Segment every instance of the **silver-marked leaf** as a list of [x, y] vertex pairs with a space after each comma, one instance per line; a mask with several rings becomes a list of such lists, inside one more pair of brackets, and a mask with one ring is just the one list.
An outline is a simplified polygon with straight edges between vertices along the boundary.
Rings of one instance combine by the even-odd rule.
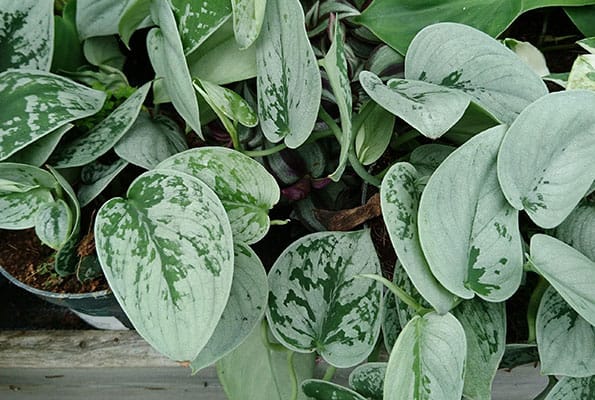
[[463, 392], [463, 380], [465, 360], [467, 350], [466, 345], [465, 333], [459, 321], [450, 314], [441, 315], [431, 312], [422, 317], [416, 316], [410, 321], [401, 333], [390, 355], [385, 378], [384, 395], [385, 400], [435, 399], [448, 400], [460, 400]]
[[54, 198], [51, 192], [56, 188], [57, 184], [51, 174], [46, 171], [33, 166], [23, 164], [9, 163], [0, 163], [0, 229], [18, 230], [34, 227], [37, 214], [43, 206], [54, 201]]
[[465, 332], [467, 344], [467, 353], [463, 393], [467, 398], [477, 400], [491, 400], [492, 384], [505, 350], [506, 338], [506, 311], [504, 303], [490, 303], [476, 298], [471, 300], [463, 302], [453, 310], [453, 314], [461, 324]]
[[506, 344], [504, 354], [499, 366], [499, 369], [512, 369], [518, 366], [529, 364], [536, 364], [539, 360], [537, 345], [534, 343], [529, 344], [523, 343]]
[[128, 162], [146, 169], [152, 169], [157, 166], [160, 162], [173, 155], [188, 149], [184, 134], [180, 130], [177, 124], [172, 120], [166, 117], [160, 116], [153, 118], [146, 112], [141, 112], [134, 123], [114, 148], [117, 155]]
[[95, 238], [98, 257], [107, 280], [117, 299], [140, 335], [159, 351], [174, 360], [183, 361], [193, 360], [208, 341], [215, 329], [227, 302], [232, 281], [234, 256], [231, 230], [223, 207], [215, 194], [201, 181], [186, 174], [171, 170], [160, 170], [143, 173], [130, 185], [126, 199], [114, 198], [104, 204], [97, 214], [95, 225]]
[[549, 287], [544, 294], [539, 305], [536, 322], [536, 335], [541, 364], [541, 375], [557, 375], [577, 377], [584, 377], [595, 375], [595, 327], [579, 316], [553, 288]]
[[256, 44], [258, 103], [258, 112], [262, 130], [267, 139], [275, 144], [283, 139], [289, 148], [296, 148], [305, 142], [312, 132], [317, 118], [322, 90], [320, 73], [315, 56], [305, 29], [302, 6], [298, 0], [268, 0], [262, 30]]
[[402, 119], [425, 136], [435, 139], [443, 135], [462, 117], [470, 102], [470, 96], [461, 91], [438, 85], [421, 81], [400, 79], [390, 79], [386, 86], [379, 77], [368, 71], [362, 71], [359, 76], [360, 83], [368, 95], [381, 106]]
[[[90, 37], [99, 36], [107, 36], [118, 33], [118, 24], [125, 11], [135, 0], [77, 0], [76, 15], [76, 24], [80, 39], [84, 40]], [[149, 26], [150, 20], [146, 19], [140, 27], [144, 27]]]
[[230, 18], [232, 10], [230, 0], [205, 0], [201, 1], [187, 0], [172, 0], [171, 2], [175, 16], [178, 22], [178, 28], [185, 54], [189, 54], [199, 46], [215, 31]]
[[50, 164], [56, 168], [62, 168], [82, 166], [95, 160], [110, 150], [124, 135], [133, 124], [137, 117], [150, 88], [151, 83], [148, 82], [137, 90], [108, 116], [88, 132], [59, 147], [50, 160]]
[[574, 90], [552, 93], [530, 105], [510, 127], [502, 142], [498, 157], [498, 176], [502, 190], [510, 204], [518, 210], [524, 210], [535, 223], [543, 228], [552, 228], [558, 225], [568, 216], [588, 190], [595, 179], [595, 165], [592, 158], [595, 153], [595, 114], [591, 113], [595, 106], [595, 92]]
[[289, 349], [300, 352], [318, 351], [329, 364], [342, 368], [355, 365], [365, 359], [372, 351], [380, 330], [381, 321], [380, 317], [382, 290], [380, 283], [372, 280], [356, 277], [362, 274], [379, 274], [380, 265], [368, 230], [352, 232], [325, 232], [310, 234], [294, 242], [279, 256], [269, 273], [269, 306], [267, 310], [267, 319], [276, 338]]
[[158, 169], [173, 169], [185, 172], [199, 179], [210, 187], [218, 196], [227, 212], [234, 236], [235, 241], [250, 244], [254, 243], [262, 239], [268, 230], [270, 222], [268, 212], [280, 199], [280, 190], [275, 180], [261, 164], [239, 152], [222, 147], [201, 147], [182, 152], [167, 159], [157, 166]]
[[455, 149], [455, 147], [441, 144], [431, 143], [432, 144], [427, 144], [416, 147], [411, 153], [408, 161], [413, 165], [420, 175], [425, 176], [430, 176], [439, 166]]
[[323, 400], [333, 399], [334, 400], [367, 400], [363, 396], [345, 387], [332, 382], [318, 379], [309, 379], [302, 382], [301, 385], [302, 390], [310, 399]]
[[186, 122], [198, 135], [202, 136], [198, 102], [192, 86], [192, 81], [178, 32], [174, 15], [167, 1], [153, 1], [151, 6], [153, 18], [158, 19], [159, 28], [153, 28], [147, 36], [147, 48], [150, 60], [156, 74], [156, 78], [163, 78], [163, 83], [175, 109], [182, 116]]
[[371, 107], [373, 108], [363, 122], [358, 132], [354, 132], [355, 136], [355, 151], [358, 158], [363, 165], [370, 165], [379, 159], [389, 146], [393, 133], [394, 125], [396, 119], [394, 115], [378, 105], [371, 100], [365, 107]]
[[259, 258], [249, 246], [236, 242], [234, 254], [234, 272], [230, 295], [220, 320], [214, 332], [209, 341], [190, 365], [194, 373], [214, 363], [239, 346], [250, 334], [262, 319], [267, 305], [268, 285], [266, 272]]
[[537, 234], [531, 237], [530, 249], [531, 259], [534, 269], [546, 279], [578, 314], [592, 325], [595, 325], [595, 262], [563, 242], [543, 234]]
[[53, 0], [21, 0], [19, 1], [3, 1], [0, 10], [0, 55], [0, 72], [12, 68], [25, 68], [45, 71], [49, 71], [51, 65], [54, 46], [54, 27]]
[[424, 254], [433, 274], [446, 289], [465, 299], [470, 299], [476, 294], [486, 300], [496, 302], [505, 300], [514, 294], [520, 285], [522, 276], [523, 255], [518, 224], [518, 212], [508, 204], [500, 189], [496, 171], [496, 157], [506, 126], [496, 126], [475, 136], [452, 153], [438, 168], [430, 178], [420, 200], [418, 219], [419, 237]]
[[0, 108], [2, 112], [0, 116], [0, 160], [5, 159], [26, 146], [71, 121], [92, 115], [100, 110], [106, 97], [105, 93], [82, 86], [69, 79], [42, 71], [26, 70], [11, 70], [0, 74]]
[[468, 26], [452, 23], [440, 23], [424, 28], [413, 40], [406, 56], [405, 65], [405, 78], [419, 80], [463, 91], [476, 103], [484, 108], [502, 123], [510, 124], [526, 106], [547, 93], [547, 89], [540, 77], [536, 74], [511, 51], [502, 44], [484, 33]]
[[419, 203], [423, 187], [421, 180], [423, 178], [410, 163], [401, 162], [393, 165], [383, 179], [381, 187], [381, 205], [382, 213], [391, 241], [399, 259], [416, 289], [423, 297], [433, 307], [441, 314], [448, 312], [456, 303], [457, 297], [443, 287], [433, 275], [421, 247], [418, 229], [418, 213]]
[[208, 81], [200, 80], [200, 83], [206, 94], [205, 100], [221, 111], [225, 116], [247, 127], [255, 127], [258, 123], [258, 117], [248, 102], [235, 92], [231, 90]]
[[[576, 44], [577, 44], [587, 51], [592, 54], [595, 54], [595, 37], [589, 37], [584, 39], [583, 39], [576, 42]], [[595, 12], [595, 7], [593, 9]]]
[[353, 135], [352, 128], [352, 96], [347, 62], [345, 54], [345, 45], [341, 25], [338, 18], [335, 21], [333, 31], [333, 42], [326, 55], [320, 63], [324, 68], [333, 92], [335, 102], [339, 110], [342, 134], [340, 140], [341, 149], [337, 169], [328, 177], [335, 181], [339, 181], [343, 173], [347, 163], [349, 151], [351, 147]]
[[59, 199], [53, 202], [48, 203], [41, 207], [36, 216], [35, 231], [41, 242], [55, 250], [60, 249], [67, 241], [73, 227], [73, 217], [72, 212], [64, 200]]
[[258, 37], [262, 26], [266, 7], [266, 0], [231, 0], [232, 8], [234, 31], [235, 39], [240, 46], [241, 49], [245, 49], [251, 46]]
[[554, 235], [556, 238], [568, 244], [595, 262], [595, 203], [590, 201], [584, 201], [577, 206], [572, 212], [556, 229]]
[[119, 35], [126, 46], [129, 47], [129, 41], [135, 31], [141, 27], [147, 26], [152, 22], [150, 16], [150, 8], [152, 0], [130, 0], [119, 18], [117, 27]]
[[117, 159], [116, 161], [110, 164], [104, 164], [98, 161], [93, 162], [84, 166], [81, 172], [81, 184], [77, 192], [77, 197], [81, 207], [85, 207], [100, 194], [119, 173], [123, 171], [125, 167], [129, 165], [128, 162], [122, 159]]
[[542, 78], [551, 74], [547, 66], [546, 60], [542, 52], [536, 47], [529, 42], [521, 41], [511, 38], [507, 38], [502, 42], [510, 49], [537, 74]]
[[592, 377], [580, 378], [563, 377], [552, 389], [544, 400], [587, 400], [595, 397], [595, 376], [590, 376]]
[[590, 54], [586, 55], [581, 55], [576, 58], [569, 73], [566, 88], [568, 90], [582, 89], [591, 90], [595, 90], [595, 54]]
[[73, 124], [66, 124], [44, 136], [15, 153], [6, 160], [8, 162], [27, 164], [40, 167], [44, 164], [55, 150], [64, 134], [72, 128]]
[[356, 391], [365, 397], [375, 400], [382, 400], [383, 394], [384, 380], [388, 363], [380, 362], [376, 362], [374, 363], [367, 363], [359, 366], [354, 369], [349, 376], [349, 385]]

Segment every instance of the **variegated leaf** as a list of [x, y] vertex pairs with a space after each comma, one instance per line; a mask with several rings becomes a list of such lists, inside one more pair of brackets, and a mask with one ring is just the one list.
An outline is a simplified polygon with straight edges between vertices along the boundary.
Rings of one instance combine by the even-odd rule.
[[81, 184], [77, 192], [77, 197], [81, 207], [86, 206], [100, 194], [119, 173], [123, 171], [125, 167], [129, 165], [128, 162], [122, 159], [117, 159], [116, 161], [110, 164], [104, 164], [97, 161], [91, 163], [84, 166], [81, 172]]
[[589, 54], [585, 55], [581, 55], [576, 58], [569, 73], [566, 88], [568, 90], [582, 89], [589, 90], [595, 90], [595, 54]]
[[322, 90], [320, 73], [315, 56], [305, 29], [302, 6], [298, 0], [268, 0], [261, 34], [256, 43], [258, 102], [258, 112], [262, 130], [268, 140], [274, 143], [284, 140], [286, 145], [291, 148], [297, 148], [307, 140], [313, 130], [317, 117]]
[[[118, 24], [125, 11], [135, 0], [77, 0], [76, 15], [76, 23], [78, 32], [81, 40], [96, 36], [107, 36], [118, 33]], [[150, 20], [146, 18], [140, 26], [141, 27], [149, 26]]]
[[531, 262], [534, 269], [546, 279], [578, 314], [592, 325], [595, 325], [595, 262], [568, 245], [552, 237], [542, 234], [532, 235], [530, 246]]
[[150, 88], [151, 83], [148, 82], [137, 90], [107, 117], [88, 132], [63, 145], [59, 146], [57, 150], [50, 159], [50, 164], [57, 168], [64, 168], [82, 166], [95, 160], [110, 150], [124, 135], [133, 124], [137, 117]]
[[541, 300], [536, 319], [536, 335], [541, 364], [541, 375], [557, 375], [577, 377], [587, 377], [595, 374], [595, 327], [579, 316], [553, 288], [549, 287], [544, 294]]
[[457, 297], [443, 287], [433, 275], [421, 247], [418, 229], [418, 214], [419, 202], [423, 188], [422, 177], [410, 163], [401, 162], [393, 165], [384, 177], [381, 187], [381, 205], [382, 213], [391, 241], [399, 259], [416, 289], [432, 307], [441, 314], [448, 312], [456, 303]]
[[358, 132], [354, 132], [355, 136], [355, 151], [358, 158], [363, 165], [370, 165], [379, 159], [388, 147], [393, 136], [393, 131], [396, 119], [394, 114], [387, 111], [371, 100], [364, 108], [371, 107], [373, 108], [363, 122]]
[[477, 400], [491, 400], [492, 384], [505, 350], [506, 338], [506, 309], [504, 303], [490, 303], [476, 298], [471, 300], [463, 302], [453, 310], [453, 314], [461, 324], [465, 332], [467, 347], [467, 353], [463, 393], [467, 398]]
[[445, 288], [462, 298], [469, 299], [477, 295], [486, 300], [496, 302], [505, 300], [514, 294], [520, 285], [523, 271], [523, 255], [518, 224], [518, 213], [509, 205], [501, 192], [496, 171], [496, 157], [506, 126], [496, 126], [475, 136], [452, 153], [438, 168], [430, 178], [420, 200], [418, 219], [419, 238], [423, 252], [433, 274]]
[[508, 369], [510, 370], [519, 366], [527, 364], [535, 364], [539, 362], [539, 356], [537, 346], [535, 343], [528, 344], [526, 343], [513, 343], [506, 345], [504, 355], [499, 365], [499, 369]]
[[231, 3], [232, 4], [234, 32], [235, 39], [240, 46], [240, 49], [245, 49], [251, 46], [256, 40], [260, 32], [263, 22], [266, 6], [266, 0], [232, 0]]
[[329, 364], [342, 368], [355, 365], [365, 359], [372, 351], [379, 333], [381, 323], [380, 314], [382, 294], [381, 285], [376, 281], [356, 277], [361, 274], [379, 274], [380, 265], [368, 230], [352, 232], [325, 232], [310, 234], [291, 244], [278, 258], [269, 273], [269, 285], [270, 289], [267, 316], [275, 337], [289, 349], [300, 352], [318, 351]]
[[95, 224], [95, 235], [97, 254], [105, 275], [118, 301], [139, 333], [156, 349], [174, 360], [185, 361], [193, 360], [209, 340], [217, 325], [228, 299], [233, 275], [233, 247], [231, 229], [222, 205], [215, 194], [201, 181], [186, 174], [171, 170], [160, 170], [143, 173], [130, 185], [126, 199], [115, 198], [105, 203], [98, 212]]
[[206, 94], [205, 99], [213, 108], [217, 108], [219, 110], [227, 117], [247, 127], [255, 127], [258, 123], [258, 118], [255, 112], [247, 101], [246, 101], [234, 91], [205, 80], [200, 80], [200, 83]]
[[237, 151], [221, 147], [202, 147], [183, 152], [169, 158], [157, 166], [158, 169], [173, 169], [185, 172], [198, 178], [205, 183], [217, 194], [227, 212], [234, 236], [235, 242], [254, 243], [262, 239], [268, 230], [270, 222], [268, 212], [280, 199], [280, 190], [275, 180], [261, 164]]
[[12, 68], [24, 68], [45, 71], [49, 71], [51, 65], [54, 46], [54, 27], [53, 0], [21, 0], [19, 1], [3, 1], [0, 10], [0, 55], [0, 72]]
[[450, 314], [441, 315], [431, 312], [422, 317], [416, 316], [410, 321], [401, 333], [390, 355], [385, 378], [384, 395], [384, 400], [408, 400], [412, 399], [427, 400], [439, 399], [444, 400], [460, 400], [463, 393], [463, 380], [465, 360], [467, 350], [466, 345], [465, 333], [460, 323]]
[[335, 383], [318, 379], [308, 379], [301, 383], [302, 390], [310, 399], [323, 400], [333, 399], [334, 400], [367, 400], [356, 392]]
[[595, 262], [595, 202], [586, 200], [576, 207], [572, 212], [555, 230], [554, 235], [556, 238], [568, 244]]
[[408, 161], [413, 165], [420, 175], [429, 177], [439, 166], [455, 149], [455, 147], [436, 143], [430, 143], [432, 144], [427, 144], [416, 147], [411, 153]]
[[387, 363], [383, 362], [375, 362], [361, 365], [354, 369], [349, 376], [349, 386], [366, 398], [370, 398], [374, 400], [382, 400], [385, 375], [386, 375]]
[[43, 206], [54, 201], [52, 191], [57, 187], [57, 183], [50, 173], [46, 171], [33, 166], [23, 164], [9, 163], [0, 163], [0, 229], [7, 229], [18, 230], [34, 227], [37, 214]]
[[64, 200], [59, 199], [53, 202], [47, 203], [41, 207], [36, 216], [35, 231], [41, 242], [55, 250], [59, 250], [67, 241], [73, 227], [73, 217], [72, 212]]
[[152, 118], [147, 112], [141, 112], [132, 126], [114, 147], [116, 154], [123, 159], [142, 168], [148, 169], [152, 169], [157, 166], [160, 162], [173, 155], [188, 149], [184, 134], [175, 122], [167, 117], [159, 116]]
[[241, 243], [236, 243], [234, 254], [234, 272], [230, 295], [220, 320], [213, 334], [206, 345], [190, 365], [194, 373], [214, 363], [239, 346], [250, 334], [262, 320], [267, 304], [268, 284], [266, 272], [259, 258], [250, 247]]
[[553, 388], [543, 400], [578, 400], [576, 399], [585, 400], [595, 398], [595, 374], [593, 376], [582, 378], [563, 377]]
[[543, 228], [552, 228], [558, 225], [568, 216], [588, 190], [595, 179], [595, 165], [592, 158], [595, 153], [595, 115], [592, 111], [595, 107], [595, 92], [575, 90], [549, 94], [526, 108], [510, 127], [504, 138], [498, 157], [498, 177], [504, 194], [511, 205], [519, 210], [524, 210], [535, 223]]
[[463, 92], [447, 87], [421, 81], [398, 79], [390, 79], [386, 86], [379, 77], [368, 71], [362, 71], [359, 76], [359, 80], [367, 94], [382, 107], [401, 118], [414, 128], [424, 135], [432, 139], [436, 139], [445, 133], [462, 117], [470, 102], [470, 97]]
[[5, 159], [19, 150], [71, 121], [89, 116], [100, 110], [106, 97], [105, 93], [77, 84], [71, 80], [52, 74], [40, 71], [28, 70], [11, 70], [0, 74], [0, 108], [2, 112], [0, 116], [0, 160]]
[[44, 136], [15, 153], [6, 160], [8, 162], [27, 164], [40, 167], [45, 163], [54, 151], [64, 134], [72, 128], [73, 124], [66, 124]]

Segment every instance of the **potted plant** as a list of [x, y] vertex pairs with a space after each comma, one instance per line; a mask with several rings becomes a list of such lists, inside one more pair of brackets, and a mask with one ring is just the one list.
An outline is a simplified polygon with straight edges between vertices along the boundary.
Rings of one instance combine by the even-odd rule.
[[[594, 164], [595, 144], [593, 54], [578, 56], [568, 76], [548, 75], [540, 51], [526, 42], [495, 40], [523, 11], [562, 4], [580, 29], [588, 29], [589, 1], [539, 2], [493, 10], [494, 4], [441, 3], [441, 8], [401, 1], [240, 1], [139, 0], [128, 2], [69, 1], [61, 17], [53, 17], [53, 1], [22, 1], [4, 12], [14, 40], [5, 40], [7, 55], [0, 77], [0, 190], [0, 228], [8, 229], [34, 228], [41, 241], [55, 250], [52, 272], [63, 275], [100, 272], [133, 326], [156, 350], [196, 371], [215, 363], [229, 399], [411, 399], [489, 399], [496, 369], [538, 361], [551, 383], [539, 397], [552, 400], [594, 396], [595, 342]], [[131, 86], [137, 39], [145, 42], [151, 70]], [[82, 57], [57, 59], [60, 34], [76, 45], [83, 39]], [[335, 368], [355, 368], [346, 387], [331, 382]], [[507, 341], [507, 324], [518, 324], [519, 313], [529, 332]], [[330, 366], [321, 380], [314, 377], [316, 355]], [[588, 52], [593, 52], [593, 39], [578, 42]], [[385, 259], [394, 248], [397, 261]], [[23, 42], [35, 50], [23, 53]]]

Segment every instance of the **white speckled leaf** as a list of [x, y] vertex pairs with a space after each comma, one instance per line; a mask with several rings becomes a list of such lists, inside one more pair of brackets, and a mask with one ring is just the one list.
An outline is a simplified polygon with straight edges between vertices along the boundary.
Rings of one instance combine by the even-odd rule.
[[554, 235], [556, 238], [568, 244], [595, 262], [595, 202], [586, 200], [576, 207], [572, 212], [555, 230]]
[[368, 71], [362, 71], [359, 76], [360, 83], [368, 95], [381, 106], [402, 119], [425, 136], [435, 139], [443, 135], [462, 117], [470, 102], [470, 97], [464, 92], [447, 87], [421, 81], [400, 79], [390, 79], [386, 86], [379, 77]]
[[2, 112], [0, 116], [0, 160], [5, 159], [26, 146], [71, 121], [89, 116], [98, 112], [101, 108], [105, 99], [105, 93], [88, 88], [63, 77], [41, 71], [27, 70], [11, 70], [0, 74], [0, 108]]
[[317, 118], [321, 95], [321, 78], [315, 56], [305, 29], [302, 6], [298, 0], [268, 0], [262, 30], [256, 44], [258, 103], [258, 112], [262, 130], [268, 140], [275, 143], [285, 140], [285, 144], [291, 148], [296, 148], [305, 142], [312, 132]]
[[[136, 0], [77, 0], [76, 15], [76, 23], [79, 36], [81, 40], [96, 36], [107, 36], [118, 33], [118, 24], [125, 11]], [[150, 19], [145, 19], [141, 27], [149, 26]]]
[[59, 199], [53, 202], [47, 203], [41, 207], [36, 216], [35, 231], [41, 242], [55, 250], [60, 249], [67, 241], [73, 227], [73, 217], [72, 212], [64, 200]]
[[26, 68], [49, 71], [52, 59], [54, 44], [54, 27], [53, 0], [20, 0], [18, 1], [3, 1], [0, 10], [0, 55], [0, 71], [12, 68]]
[[133, 164], [146, 169], [152, 169], [165, 159], [173, 155], [188, 149], [185, 138], [183, 133], [174, 121], [166, 117], [160, 116], [153, 118], [146, 112], [141, 112], [132, 126], [114, 147], [116, 154], [123, 159]]
[[124, 168], [129, 165], [128, 162], [122, 159], [118, 159], [110, 164], [104, 164], [97, 161], [91, 163], [84, 166], [81, 172], [81, 184], [77, 192], [77, 196], [81, 207], [84, 207], [97, 197]]
[[531, 237], [530, 249], [531, 259], [534, 269], [546, 279], [578, 314], [592, 325], [595, 325], [595, 261], [591, 260], [581, 253], [564, 243], [552, 237], [542, 234], [537, 234]]
[[385, 378], [384, 395], [384, 400], [436, 400], [460, 400], [463, 392], [463, 379], [465, 360], [467, 351], [465, 333], [460, 323], [450, 314], [441, 315], [431, 312], [422, 317], [416, 315], [402, 331], [390, 355]]
[[8, 162], [21, 163], [41, 167], [49, 158], [66, 132], [70, 130], [73, 126], [72, 124], [66, 124], [44, 136], [15, 153], [6, 160]]
[[583, 378], [579, 378], [563, 377], [553, 388], [543, 400], [578, 400], [576, 399], [585, 400], [595, 398], [595, 374], [594, 376]]
[[232, 0], [233, 22], [235, 39], [240, 46], [241, 49], [245, 49], [251, 46], [258, 37], [262, 26], [266, 7], [266, 0]]
[[310, 399], [323, 400], [367, 400], [357, 393], [347, 388], [332, 382], [318, 379], [309, 379], [302, 382], [301, 385], [302, 390]]
[[209, 186], [217, 195], [225, 208], [230, 221], [235, 241], [250, 244], [254, 243], [262, 239], [268, 230], [270, 222], [268, 212], [280, 199], [280, 190], [275, 180], [261, 164], [237, 151], [221, 147], [203, 147], [186, 151], [173, 156], [162, 162], [155, 168], [175, 169], [189, 174], [198, 178]]
[[380, 265], [368, 230], [351, 232], [321, 232], [308, 235], [294, 242], [277, 259], [269, 273], [269, 302], [266, 316], [276, 338], [289, 349], [300, 352], [317, 351], [330, 364], [340, 368], [352, 367], [365, 359], [372, 351], [380, 330], [382, 290], [381, 284], [373, 280], [356, 277], [361, 274], [379, 274]]
[[459, 321], [464, 329], [467, 343], [467, 353], [463, 393], [467, 398], [475, 400], [491, 400], [492, 384], [505, 350], [506, 338], [506, 309], [504, 303], [490, 303], [476, 298], [471, 300], [463, 302], [453, 310], [453, 314]]
[[537, 314], [536, 325], [536, 335], [541, 364], [541, 375], [557, 375], [577, 377], [587, 377], [595, 374], [595, 327], [579, 316], [553, 288], [549, 287], [543, 295]]
[[227, 117], [234, 121], [236, 121], [245, 126], [250, 127], [255, 127], [258, 123], [258, 117], [248, 102], [235, 92], [231, 90], [208, 81], [204, 80], [200, 80], [200, 83], [206, 95], [205, 100], [215, 108], [219, 110]]
[[349, 376], [349, 385], [356, 391], [365, 397], [375, 400], [382, 400], [383, 396], [384, 379], [386, 374], [387, 364], [386, 362], [375, 362], [373, 363], [367, 363], [359, 366], [354, 369]]
[[382, 213], [392, 244], [403, 267], [417, 290], [432, 307], [442, 314], [448, 312], [456, 303], [457, 297], [444, 288], [433, 275], [421, 249], [417, 223], [419, 202], [423, 188], [422, 177], [410, 163], [401, 162], [393, 165], [383, 179], [381, 187], [381, 205]]
[[230, 295], [220, 320], [213, 334], [206, 345], [190, 365], [194, 373], [211, 365], [239, 346], [250, 334], [262, 319], [267, 305], [268, 285], [267, 276], [263, 265], [258, 257], [250, 247], [241, 243], [236, 243], [234, 254], [234, 272]]
[[104, 204], [97, 214], [95, 225], [95, 238], [98, 257], [105, 275], [118, 301], [139, 333], [156, 349], [174, 360], [187, 361], [194, 359], [208, 341], [215, 329], [227, 302], [232, 281], [234, 256], [231, 230], [223, 207], [215, 194], [204, 183], [193, 177], [173, 170], [160, 170], [143, 173], [130, 185], [126, 199], [114, 198]]
[[496, 172], [496, 157], [506, 126], [496, 126], [475, 136], [452, 153], [438, 168], [430, 178], [420, 200], [418, 219], [419, 238], [423, 252], [433, 274], [445, 288], [462, 298], [469, 299], [477, 295], [486, 300], [496, 302], [505, 300], [514, 294], [521, 283], [523, 259], [517, 211], [509, 205], [500, 189]]
[[579, 55], [574, 62], [569, 73], [566, 88], [568, 90], [582, 89], [589, 90], [595, 90], [595, 54], [589, 54], [585, 55]]
[[469, 26], [453, 23], [439, 23], [427, 27], [420, 31], [411, 43], [405, 59], [405, 78], [419, 80], [463, 91], [471, 97], [473, 101], [487, 110], [502, 123], [510, 124], [526, 106], [547, 93], [547, 88], [539, 76], [510, 50], [502, 44], [486, 34]]
[[549, 94], [529, 106], [510, 127], [503, 140], [498, 157], [498, 177], [504, 194], [511, 205], [519, 210], [524, 210], [535, 223], [544, 228], [552, 228], [560, 224], [570, 213], [589, 189], [595, 178], [595, 164], [592, 159], [595, 152], [595, 115], [592, 111], [595, 107], [595, 93], [589, 91], [575, 90]]
[[430, 176], [439, 166], [455, 149], [455, 147], [441, 144], [431, 143], [432, 144], [427, 144], [416, 147], [410, 154], [409, 161], [422, 176]]

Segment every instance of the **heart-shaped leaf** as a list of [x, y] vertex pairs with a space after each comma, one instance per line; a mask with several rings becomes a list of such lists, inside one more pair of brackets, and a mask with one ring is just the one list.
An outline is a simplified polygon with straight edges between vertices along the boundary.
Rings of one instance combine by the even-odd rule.
[[12, 68], [29, 68], [35, 70], [49, 71], [51, 64], [54, 45], [54, 31], [53, 0], [24, 0], [3, 2], [0, 12], [0, 55], [0, 72]]
[[71, 211], [67, 204], [63, 200], [59, 199], [55, 201], [48, 203], [41, 207], [36, 216], [35, 231], [41, 242], [55, 250], [60, 249], [66, 242], [70, 234], [73, 227], [73, 216]]
[[568, 244], [595, 262], [595, 241], [592, 239], [595, 238], [595, 202], [589, 201], [585, 201], [576, 207], [568, 217], [556, 228], [554, 237]]
[[587, 377], [595, 374], [595, 327], [579, 316], [553, 288], [549, 287], [543, 295], [537, 314], [536, 325], [536, 334], [541, 363], [541, 375], [557, 375], [577, 377]]
[[256, 53], [258, 77], [257, 81], [258, 91], [258, 112], [262, 130], [268, 140], [274, 143], [284, 140], [286, 145], [291, 148], [297, 148], [307, 140], [315, 125], [321, 98], [321, 78], [315, 56], [306, 32], [302, 7], [298, 0], [268, 0], [261, 34], [256, 43]]
[[118, 158], [116, 161], [110, 164], [104, 164], [96, 161], [86, 165], [83, 168], [81, 172], [81, 184], [77, 192], [77, 197], [82, 208], [87, 205], [100, 194], [119, 173], [123, 171], [125, 167], [129, 165], [127, 161]]
[[496, 159], [499, 147], [506, 128], [501, 125], [478, 134], [456, 150], [442, 163], [430, 178], [420, 200], [418, 219], [419, 237], [424, 254], [433, 274], [443, 286], [460, 297], [470, 299], [476, 294], [489, 301], [497, 302], [507, 299], [515, 293], [521, 283], [523, 259], [517, 212], [509, 205], [500, 189], [496, 171]]
[[143, 173], [130, 185], [126, 199], [114, 198], [104, 204], [97, 214], [95, 225], [95, 236], [97, 253], [105, 275], [118, 301], [139, 333], [156, 349], [174, 360], [185, 361], [193, 360], [208, 341], [215, 329], [227, 302], [232, 281], [234, 256], [231, 229], [224, 209], [216, 195], [201, 181], [186, 174], [171, 170], [156, 170]]
[[451, 314], [439, 315], [432, 312], [421, 317], [416, 316], [405, 326], [393, 348], [388, 363], [385, 380], [384, 395], [384, 400], [408, 400], [416, 398], [423, 399], [461, 400], [463, 392], [463, 377], [466, 353], [466, 344], [465, 333], [462, 326]]
[[257, 38], [260, 32], [263, 23], [266, 6], [266, 0], [232, 0], [233, 22], [235, 39], [240, 46], [241, 49], [245, 49], [251, 46]]
[[301, 386], [303, 391], [309, 398], [319, 400], [325, 400], [329, 399], [338, 400], [366, 400], [366, 398], [351, 390], [338, 384], [323, 380], [315, 379], [309, 379], [302, 382]]
[[591, 399], [595, 394], [595, 374], [594, 376], [583, 378], [579, 378], [563, 377], [552, 389], [544, 399], [545, 400], [562, 400]]
[[368, 230], [352, 232], [324, 232], [311, 234], [296, 241], [287, 248], [275, 262], [269, 274], [269, 285], [270, 289], [267, 316], [275, 337], [288, 348], [300, 352], [318, 351], [329, 364], [342, 368], [352, 366], [364, 360], [372, 351], [380, 330], [380, 312], [382, 293], [380, 284], [369, 279], [357, 278], [361, 274], [378, 274], [381, 269]]
[[158, 169], [173, 169], [185, 172], [198, 178], [209, 186], [218, 196], [227, 212], [234, 236], [235, 242], [254, 243], [263, 238], [269, 228], [270, 222], [268, 214], [269, 209], [280, 200], [280, 192], [279, 187], [274, 179], [261, 164], [237, 151], [221, 147], [202, 147], [180, 153], [169, 158], [157, 166]]
[[360, 394], [367, 398], [370, 398], [376, 400], [382, 400], [383, 394], [384, 380], [388, 363], [382, 362], [376, 362], [374, 363], [367, 363], [359, 366], [354, 369], [349, 376], [349, 385]]
[[393, 133], [396, 116], [377, 105], [374, 101], [369, 101], [364, 108], [373, 107], [361, 125], [361, 128], [355, 133], [355, 149], [357, 157], [363, 165], [370, 165], [379, 159], [389, 146]]
[[15, 153], [6, 160], [8, 162], [27, 164], [40, 167], [45, 163], [54, 151], [64, 134], [70, 130], [73, 126], [72, 124], [66, 124], [44, 136]]
[[568, 216], [588, 190], [595, 179], [595, 165], [592, 158], [595, 153], [595, 115], [591, 112], [595, 107], [595, 92], [575, 90], [549, 94], [529, 106], [510, 127], [504, 138], [498, 157], [498, 175], [503, 192], [510, 204], [518, 210], [524, 210], [535, 223], [544, 228], [552, 228], [558, 225]]
[[41, 71], [27, 70], [11, 70], [0, 74], [0, 108], [2, 112], [0, 116], [0, 160], [5, 159], [26, 146], [71, 121], [92, 115], [100, 110], [106, 97], [105, 93], [85, 87], [65, 78]]

